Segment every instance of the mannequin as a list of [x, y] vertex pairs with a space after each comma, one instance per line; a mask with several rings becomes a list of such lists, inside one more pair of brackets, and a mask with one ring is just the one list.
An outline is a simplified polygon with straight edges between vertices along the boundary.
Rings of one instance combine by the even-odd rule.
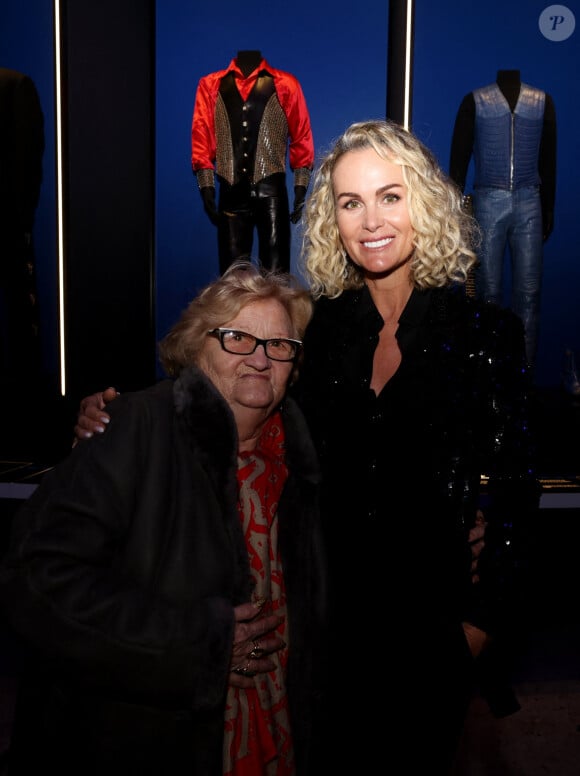
[[[201, 77], [196, 93], [192, 125], [192, 165], [207, 216], [217, 228], [220, 273], [238, 258], [251, 260], [254, 231], [258, 234], [260, 264], [268, 268], [287, 272], [290, 268], [290, 223], [297, 223], [301, 215], [314, 162], [314, 149], [309, 116], [301, 86], [292, 74], [272, 68], [258, 50], [239, 50], [227, 69]], [[294, 176], [294, 204], [290, 213], [286, 183], [286, 153]], [[219, 185], [219, 201], [216, 205], [216, 177]]]
[[263, 59], [262, 54], [259, 50], [243, 50], [237, 52], [235, 60], [236, 63], [246, 78], [257, 68]]
[[37, 381], [41, 372], [41, 360], [38, 311], [36, 301], [36, 281], [33, 230], [42, 181], [42, 161], [45, 147], [44, 119], [36, 87], [29, 76], [14, 70], [0, 67], [0, 396], [21, 397], [25, 391], [37, 391]]
[[463, 98], [456, 117], [452, 140], [449, 170], [451, 177], [464, 192], [470, 160], [474, 163], [473, 213], [482, 230], [482, 242], [478, 251], [479, 265], [475, 274], [475, 294], [481, 298], [503, 305], [503, 263], [506, 246], [510, 250], [513, 276], [511, 306], [522, 320], [525, 328], [527, 355], [531, 368], [535, 361], [538, 340], [543, 246], [553, 229], [556, 170], [556, 121], [554, 104], [550, 95], [521, 81], [520, 71], [516, 69], [497, 70], [495, 83], [474, 90]]
[[498, 70], [496, 76], [496, 82], [507, 101], [512, 113], [515, 109], [521, 89], [521, 79], [519, 70]]

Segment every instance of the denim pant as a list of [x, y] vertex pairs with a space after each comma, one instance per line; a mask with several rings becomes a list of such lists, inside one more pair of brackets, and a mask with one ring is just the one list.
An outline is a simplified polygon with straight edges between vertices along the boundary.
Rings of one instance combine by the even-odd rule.
[[473, 213], [482, 231], [482, 242], [478, 253], [479, 265], [475, 274], [475, 289], [477, 297], [503, 305], [503, 290], [504, 258], [506, 246], [509, 246], [512, 273], [511, 308], [521, 319], [525, 328], [526, 351], [529, 364], [533, 366], [536, 354], [538, 337], [543, 255], [542, 214], [539, 187], [528, 187], [512, 191], [493, 188], [476, 188], [473, 195]]

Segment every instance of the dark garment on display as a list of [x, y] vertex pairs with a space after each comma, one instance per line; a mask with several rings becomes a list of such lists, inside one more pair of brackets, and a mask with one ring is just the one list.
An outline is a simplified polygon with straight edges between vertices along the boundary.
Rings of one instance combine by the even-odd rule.
[[235, 259], [252, 260], [253, 234], [256, 229], [258, 238], [258, 259], [261, 265], [271, 270], [288, 272], [290, 268], [290, 235], [289, 202], [284, 173], [270, 176], [251, 187], [246, 181], [231, 187], [218, 177], [220, 184], [218, 230], [218, 249], [220, 273], [224, 272]]
[[42, 161], [44, 150], [44, 120], [36, 88], [32, 80], [24, 74], [0, 67], [0, 388], [21, 387], [40, 375], [40, 348], [33, 229], [42, 179]]
[[[329, 693], [327, 744], [337, 763], [360, 760], [362, 773], [376, 773], [398, 753], [409, 772], [447, 773], [477, 674], [460, 622], [467, 620], [500, 639], [513, 614], [509, 597], [519, 583], [514, 575], [528, 516], [537, 508], [539, 495], [532, 465], [533, 448], [528, 419], [528, 385], [521, 323], [512, 313], [468, 298], [462, 290], [414, 291], [400, 319], [397, 337], [402, 356], [402, 364], [377, 397], [370, 387], [374, 353], [383, 323], [367, 289], [344, 292], [335, 300], [320, 299], [305, 337], [304, 360], [296, 390], [315, 439], [323, 470], [323, 526], [331, 564], [331, 642], [342, 646], [329, 654], [329, 675], [339, 677]], [[480, 474], [489, 475], [485, 513], [489, 525], [480, 566], [481, 584], [472, 585], [467, 537], [481, 499]]]
[[527, 356], [530, 366], [535, 363], [538, 342], [543, 254], [543, 244], [553, 229], [556, 167], [556, 125], [554, 105], [550, 96], [541, 90], [521, 82], [519, 70], [499, 70], [496, 82], [475, 90], [464, 97], [457, 115], [453, 135], [450, 160], [450, 175], [461, 189], [465, 189], [468, 167], [472, 156], [474, 164], [473, 213], [482, 230], [482, 241], [478, 251], [479, 264], [475, 273], [476, 295], [483, 300], [503, 304], [504, 258], [506, 247], [510, 249], [513, 275], [510, 306], [524, 323]]
[[[308, 111], [300, 85], [294, 76], [271, 67], [257, 50], [239, 53], [227, 68], [200, 78], [196, 95], [192, 125], [192, 163], [207, 214], [217, 228], [220, 273], [236, 259], [251, 260], [255, 230], [258, 237], [258, 260], [266, 268], [285, 271], [290, 269], [291, 221], [298, 220], [314, 162], [314, 149]], [[295, 203], [291, 215], [286, 182], [286, 154], [294, 176]], [[219, 189], [218, 202], [216, 206], [216, 179]]]
[[33, 387], [29, 381], [40, 377], [41, 362], [40, 334], [34, 249], [32, 233], [15, 232], [9, 226], [0, 232], [0, 389], [7, 392], [11, 388], [36, 390], [37, 384]]
[[[284, 172], [274, 173], [253, 183], [252, 176], [255, 167], [258, 142], [258, 132], [255, 128], [260, 127], [269, 102], [275, 94], [274, 79], [266, 72], [258, 78], [247, 99], [243, 101], [237, 88], [234, 75], [231, 71], [222, 80], [219, 91], [228, 115], [235, 168], [233, 185], [218, 175], [219, 189], [218, 244], [220, 272], [224, 272], [233, 261], [240, 258], [251, 260], [254, 228], [257, 230], [259, 251], [258, 258], [262, 265], [274, 270], [290, 271], [290, 231], [289, 204]], [[286, 146], [284, 142], [283, 151], [285, 157]]]

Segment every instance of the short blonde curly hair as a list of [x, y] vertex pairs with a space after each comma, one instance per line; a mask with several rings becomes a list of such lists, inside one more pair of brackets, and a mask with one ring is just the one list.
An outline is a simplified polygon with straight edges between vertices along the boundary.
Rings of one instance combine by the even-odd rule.
[[[159, 360], [169, 377], [177, 377], [184, 367], [195, 364], [206, 339], [208, 331], [221, 326], [235, 317], [249, 303], [266, 299], [275, 299], [286, 309], [292, 324], [291, 337], [301, 340], [312, 315], [313, 305], [309, 292], [301, 286], [297, 278], [287, 273], [266, 270], [247, 261], [241, 260], [234, 263], [216, 280], [210, 283], [191, 301], [178, 320], [158, 345]], [[299, 358], [294, 364], [292, 379], [296, 378]]]
[[313, 179], [313, 189], [305, 204], [304, 217], [305, 226], [301, 256], [302, 271], [309, 283], [314, 299], [321, 296], [338, 297], [344, 290], [361, 288], [364, 283], [363, 273], [347, 256], [338, 231], [333, 184], [333, 173], [339, 159], [346, 153], [371, 148], [382, 158], [401, 166], [407, 190], [407, 204], [414, 233], [414, 251], [410, 265], [411, 282], [416, 288], [424, 289], [465, 282], [476, 261], [475, 249], [480, 238], [476, 220], [462, 208], [462, 195], [459, 189], [441, 169], [432, 152], [412, 133], [391, 120], [370, 120], [352, 124], [335, 142], [318, 166]]

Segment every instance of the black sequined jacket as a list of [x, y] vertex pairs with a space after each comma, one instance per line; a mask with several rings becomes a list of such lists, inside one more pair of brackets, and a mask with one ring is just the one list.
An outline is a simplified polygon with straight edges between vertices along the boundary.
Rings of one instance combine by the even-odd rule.
[[[378, 396], [370, 388], [373, 356], [383, 322], [366, 288], [343, 293], [337, 300], [319, 299], [305, 338], [304, 361], [295, 390], [311, 428], [323, 468], [325, 532], [334, 579], [330, 589], [341, 602], [368, 603], [370, 612], [385, 609], [400, 622], [459, 623], [466, 619], [492, 634], [510, 617], [529, 523], [539, 503], [533, 431], [530, 427], [530, 375], [526, 367], [523, 328], [517, 316], [494, 305], [478, 303], [459, 289], [414, 290], [401, 316], [397, 336], [402, 356], [401, 366]], [[471, 551], [466, 537], [481, 506], [488, 522], [485, 548], [479, 562], [480, 583], [473, 584], [470, 571]]]

